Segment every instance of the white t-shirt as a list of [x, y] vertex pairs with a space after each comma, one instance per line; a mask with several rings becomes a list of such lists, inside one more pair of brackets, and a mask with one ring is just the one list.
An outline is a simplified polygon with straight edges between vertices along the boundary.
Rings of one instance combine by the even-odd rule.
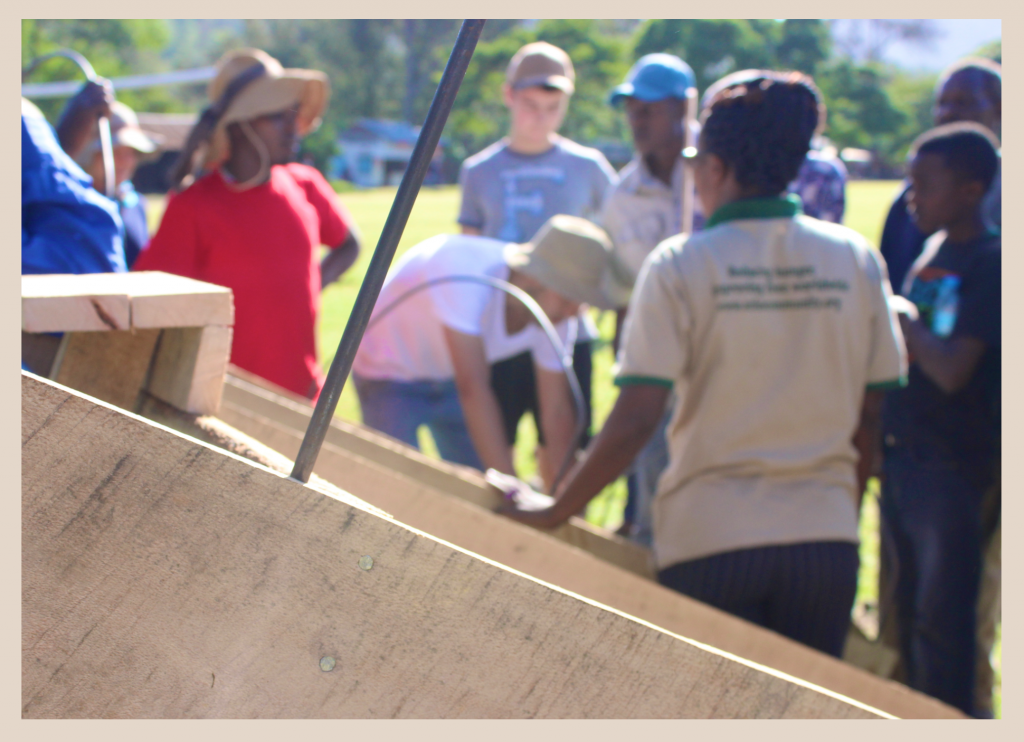
[[[529, 350], [540, 367], [554, 371], [562, 370], [561, 361], [542, 329], [533, 323], [514, 335], [507, 334], [505, 322], [506, 292], [475, 282], [445, 282], [412, 294], [374, 324], [381, 312], [409, 290], [441, 277], [464, 276], [484, 276], [508, 281], [509, 270], [503, 256], [506, 242], [485, 237], [462, 235], [439, 235], [410, 248], [393, 266], [387, 277], [353, 364], [353, 373], [365, 378], [399, 381], [446, 380], [454, 377], [454, 371], [443, 333], [444, 327], [483, 339], [486, 360], [491, 364]], [[561, 341], [570, 348], [576, 320], [572, 318], [555, 326]]]

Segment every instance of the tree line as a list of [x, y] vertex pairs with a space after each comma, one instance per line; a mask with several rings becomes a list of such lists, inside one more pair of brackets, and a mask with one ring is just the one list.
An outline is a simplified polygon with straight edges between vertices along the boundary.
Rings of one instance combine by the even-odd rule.
[[[607, 95], [639, 57], [651, 52], [669, 52], [684, 58], [695, 71], [700, 94], [718, 78], [734, 70], [755, 67], [798, 70], [814, 76], [828, 108], [828, 136], [838, 148], [853, 147], [872, 151], [880, 173], [891, 174], [901, 166], [910, 142], [931, 124], [932, 95], [938, 75], [907, 72], [880, 61], [885, 44], [896, 39], [927, 45], [937, 32], [928, 20], [862, 21], [858, 31], [837, 40], [826, 20], [667, 19], [663, 20], [488, 20], [444, 133], [450, 168], [504, 134], [509, 123], [500, 93], [506, 65], [516, 50], [525, 43], [541, 39], [566, 49], [577, 68], [577, 87], [562, 132], [570, 138], [589, 144], [630, 142], [624, 115], [608, 107]], [[321, 129], [303, 142], [304, 150], [322, 167], [335, 152], [337, 135], [359, 118], [400, 119], [417, 125], [423, 121], [461, 21], [428, 19], [350, 20], [22, 20], [22, 63], [62, 46], [84, 53], [100, 75], [111, 77], [208, 66], [229, 49], [247, 46], [263, 48], [287, 66], [323, 69], [332, 81], [332, 98]], [[120, 91], [117, 97], [137, 110], [157, 112], [196, 112], [205, 102], [205, 86], [193, 85]], [[73, 79], [76, 73], [69, 63], [55, 60], [33, 74], [32, 80]], [[42, 101], [41, 106], [52, 121], [63, 101]], [[978, 52], [999, 60], [1002, 46], [997, 41]]]

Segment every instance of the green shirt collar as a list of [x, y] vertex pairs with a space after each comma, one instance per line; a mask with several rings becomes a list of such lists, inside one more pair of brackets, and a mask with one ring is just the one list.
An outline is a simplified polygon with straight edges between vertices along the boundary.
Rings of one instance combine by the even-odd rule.
[[791, 193], [785, 196], [773, 197], [747, 198], [733, 201], [722, 206], [707, 220], [704, 228], [707, 229], [722, 223], [733, 220], [746, 219], [790, 218], [802, 213], [802, 202], [799, 196]]

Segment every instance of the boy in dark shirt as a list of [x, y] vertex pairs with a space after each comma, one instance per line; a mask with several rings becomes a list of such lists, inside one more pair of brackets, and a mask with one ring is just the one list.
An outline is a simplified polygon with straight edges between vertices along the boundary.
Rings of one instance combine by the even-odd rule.
[[882, 418], [886, 445], [882, 507], [883, 524], [892, 533], [897, 559], [896, 596], [901, 649], [908, 685], [974, 715], [976, 605], [981, 569], [981, 497], [992, 483], [999, 458], [1001, 319], [1001, 241], [986, 227], [981, 204], [999, 166], [998, 142], [988, 129], [974, 123], [954, 123], [928, 131], [914, 144], [909, 203], [911, 214], [923, 233], [937, 232], [910, 271], [903, 292], [917, 307], [919, 317], [899, 316], [911, 361], [908, 387], [889, 393]]

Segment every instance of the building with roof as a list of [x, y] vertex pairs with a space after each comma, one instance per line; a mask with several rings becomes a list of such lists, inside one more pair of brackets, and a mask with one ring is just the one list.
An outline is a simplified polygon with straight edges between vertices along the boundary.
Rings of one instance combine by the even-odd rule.
[[[411, 158], [421, 127], [412, 125], [405, 122], [376, 119], [360, 119], [352, 126], [341, 133], [337, 142], [340, 152], [332, 162], [331, 176], [348, 180], [361, 187], [373, 187], [385, 185], [398, 185]], [[441, 183], [444, 139], [435, 151], [424, 184]]]

